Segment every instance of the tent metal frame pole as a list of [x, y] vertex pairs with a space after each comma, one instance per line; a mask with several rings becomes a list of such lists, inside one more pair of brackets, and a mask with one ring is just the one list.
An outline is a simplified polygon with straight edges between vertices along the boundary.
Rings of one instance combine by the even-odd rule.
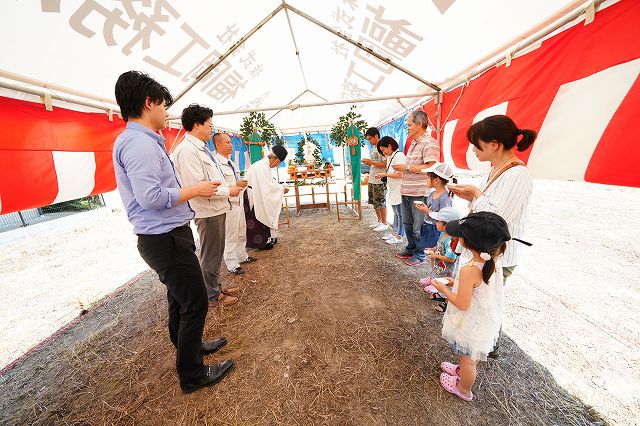
[[[299, 95], [286, 105], [289, 105], [296, 100], [305, 94], [308, 93], [312, 94], [326, 102], [330, 102], [327, 99], [319, 95], [313, 91], [308, 89], [307, 89]], [[281, 112], [283, 111], [281, 110], [283, 109], [279, 110], [274, 114], [267, 119], [270, 121]]]
[[441, 143], [441, 135], [442, 131], [441, 126], [441, 109], [443, 92], [438, 92], [436, 98], [436, 139], [439, 144]]
[[437, 91], [442, 90], [437, 85], [426, 80], [420, 77], [414, 73], [399, 65], [379, 54], [372, 49], [348, 37], [301, 11], [285, 3], [284, 7], [298, 15], [346, 41], [360, 49], [365, 51], [385, 63], [395, 68], [418, 81]]
[[110, 104], [117, 105], [116, 100], [97, 96], [92, 94], [83, 92], [55, 84], [35, 79], [0, 69], [0, 77], [19, 82], [48, 89], [51, 91], [52, 95], [56, 92], [61, 92], [86, 99], [93, 100]]
[[278, 13], [286, 7], [282, 4], [275, 9], [252, 29], [229, 48], [224, 54], [211, 64], [204, 70], [182, 91], [174, 98], [174, 105], [179, 100], [221, 63], [232, 53], [243, 44]]
[[[572, 3], [527, 32], [508, 43], [502, 46], [456, 75], [448, 81], [454, 80], [455, 81], [442, 90], [445, 93], [459, 86], [507, 60], [508, 55], [512, 57], [519, 52], [524, 50], [543, 39], [560, 28], [581, 16], [592, 3], [597, 11], [598, 7], [607, 0], [590, 0], [588, 1], [580, 0]], [[482, 65], [484, 65], [470, 74], [466, 74]], [[516, 49], [510, 50], [514, 45], [517, 45]], [[567, 13], [568, 9], [573, 11]]]
[[[288, 11], [285, 7], [284, 9], [289, 28], [292, 39], [294, 44], [295, 52], [299, 65], [303, 80], [305, 85], [305, 89], [308, 91], [309, 89], [305, 73], [303, 68], [299, 50], [292, 26], [290, 18]], [[282, 0], [283, 6], [286, 6], [285, 0]]]
[[387, 96], [368, 98], [341, 100], [314, 103], [282, 105], [278, 106], [229, 111], [214, 112], [214, 116], [229, 115], [268, 111], [289, 109], [290, 110], [294, 110], [301, 108], [347, 104], [362, 103], [389, 100], [411, 98], [421, 98], [433, 96], [433, 92], [428, 94], [411, 94]]
[[[287, 105], [289, 105], [293, 102], [294, 102], [301, 97], [310, 90], [306, 89], [288, 103]], [[270, 121], [282, 111], [284, 109], [281, 109], [279, 110], [268, 118], [268, 121]]]
[[0, 81], [0, 87], [11, 90], [23, 93], [31, 94], [36, 96], [43, 97], [46, 95], [50, 95], [52, 99], [54, 99], [73, 104], [75, 104], [91, 108], [104, 111], [108, 114], [111, 112], [120, 114], [120, 110], [117, 108], [111, 108], [103, 104], [99, 104], [91, 102], [73, 99], [66, 98], [53, 93], [48, 92], [44, 90], [40, 90], [33, 88], [29, 88]]

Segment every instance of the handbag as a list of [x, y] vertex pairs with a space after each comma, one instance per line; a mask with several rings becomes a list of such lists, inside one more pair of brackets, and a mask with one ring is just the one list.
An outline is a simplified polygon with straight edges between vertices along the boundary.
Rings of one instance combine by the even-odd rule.
[[[385, 173], [388, 172], [390, 166], [391, 166], [393, 159], [398, 152], [399, 151], [396, 151], [391, 158], [387, 167], [385, 171]], [[385, 185], [387, 182], [387, 176], [385, 176], [380, 179]]]

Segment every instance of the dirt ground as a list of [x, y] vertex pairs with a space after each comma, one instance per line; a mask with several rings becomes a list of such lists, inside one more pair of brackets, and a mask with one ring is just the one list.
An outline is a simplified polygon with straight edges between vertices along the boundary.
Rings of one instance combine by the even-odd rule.
[[[237, 368], [215, 387], [182, 396], [174, 368], [174, 349], [167, 338], [165, 289], [151, 272], [143, 273], [123, 289], [0, 378], [0, 424], [69, 425], [315, 424], [480, 425], [568, 425], [605, 424], [598, 413], [562, 388], [551, 373], [509, 338], [503, 339], [504, 358], [480, 364], [474, 402], [468, 404], [445, 392], [438, 383], [439, 362], [454, 359], [440, 335], [441, 316], [434, 311], [416, 284], [422, 271], [405, 266], [392, 255], [398, 249], [383, 243], [369, 228], [350, 221], [336, 222], [335, 212], [314, 209], [292, 217], [291, 228], [284, 228], [275, 250], [254, 253], [260, 260], [247, 266], [248, 273], [241, 277], [224, 274], [224, 281], [238, 283], [243, 289], [238, 305], [221, 310], [211, 309], [206, 323], [205, 337], [228, 336], [229, 344], [220, 352], [206, 358], [209, 363], [228, 358], [236, 360]], [[540, 313], [526, 314], [532, 325], [544, 320]], [[545, 325], [551, 333], [561, 327], [552, 321]], [[523, 329], [507, 320], [505, 329]], [[520, 311], [538, 309], [533, 301]], [[619, 424], [633, 424], [626, 416]], [[364, 226], [373, 214], [368, 210]], [[506, 313], [513, 318], [512, 306]]]

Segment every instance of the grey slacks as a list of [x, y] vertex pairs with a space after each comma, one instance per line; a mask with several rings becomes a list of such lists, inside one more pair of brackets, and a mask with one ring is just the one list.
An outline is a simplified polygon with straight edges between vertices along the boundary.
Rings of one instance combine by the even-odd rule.
[[200, 250], [199, 259], [204, 279], [208, 299], [215, 302], [221, 291], [220, 269], [225, 247], [225, 225], [226, 213], [215, 216], [206, 218], [199, 218], [193, 219], [198, 231], [200, 243]]

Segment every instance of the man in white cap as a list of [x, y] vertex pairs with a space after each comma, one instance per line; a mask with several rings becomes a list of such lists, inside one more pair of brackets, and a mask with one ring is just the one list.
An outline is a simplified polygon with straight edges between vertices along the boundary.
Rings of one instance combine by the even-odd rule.
[[[280, 184], [273, 178], [271, 169], [276, 167], [287, 158], [287, 150], [281, 145], [275, 145], [267, 156], [251, 165], [248, 170], [246, 176], [248, 182], [249, 214], [245, 208], [247, 215], [247, 247], [270, 249], [277, 243], [278, 220], [282, 207], [284, 195], [289, 189]], [[256, 221], [265, 226], [261, 231], [258, 227]], [[255, 221], [251, 216], [251, 212], [255, 216]]]

